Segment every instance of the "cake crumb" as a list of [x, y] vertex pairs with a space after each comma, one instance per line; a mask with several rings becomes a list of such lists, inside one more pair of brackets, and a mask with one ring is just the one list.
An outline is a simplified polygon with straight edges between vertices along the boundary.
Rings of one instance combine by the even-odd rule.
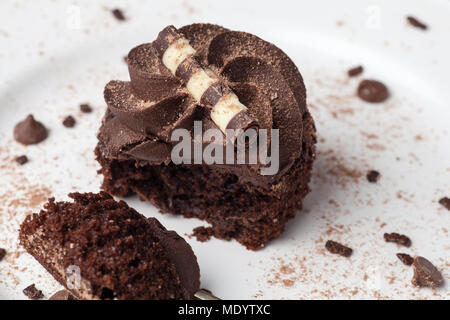
[[23, 165], [28, 162], [28, 157], [25, 155], [20, 155], [22, 156], [18, 156], [15, 160], [18, 164]]
[[0, 261], [2, 261], [4, 257], [5, 257], [7, 252], [6, 251], [5, 249], [1, 248], [0, 249]]
[[396, 255], [402, 263], [408, 266], [410, 266], [412, 265], [414, 260], [410, 255], [403, 253], [397, 253]]
[[367, 175], [367, 180], [371, 183], [375, 183], [379, 180], [380, 176], [380, 174], [379, 172], [375, 170], [371, 170]]
[[446, 197], [445, 197], [441, 199], [440, 198], [439, 203], [443, 206], [448, 210], [450, 210], [450, 198]]
[[213, 234], [213, 230], [212, 227], [207, 227], [201, 226], [194, 229], [193, 228], [193, 232], [191, 236], [193, 236], [200, 242], [205, 242], [210, 240]]
[[411, 246], [411, 242], [410, 238], [405, 235], [403, 235], [396, 233], [384, 233], [384, 238], [386, 242], [393, 242], [406, 247], [410, 247]]
[[345, 257], [350, 257], [353, 251], [352, 249], [337, 242], [330, 240], [328, 240], [325, 245], [325, 248], [330, 252], [334, 254], [338, 254]]

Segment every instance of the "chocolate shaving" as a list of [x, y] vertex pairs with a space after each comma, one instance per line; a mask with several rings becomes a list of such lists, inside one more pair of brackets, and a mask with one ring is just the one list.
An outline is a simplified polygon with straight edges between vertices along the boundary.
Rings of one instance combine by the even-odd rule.
[[423, 30], [427, 30], [428, 28], [428, 26], [420, 21], [414, 17], [410, 16], [408, 16], [407, 19], [410, 24], [411, 25], [415, 27]]
[[426, 259], [419, 256], [414, 258], [413, 267], [414, 272], [414, 276], [412, 280], [412, 285], [420, 287], [438, 287], [443, 283], [443, 279], [442, 275], [439, 271], [431, 262]]
[[353, 68], [349, 70], [348, 71], [348, 76], [351, 77], [357, 76], [361, 74], [363, 72], [363, 68], [362, 66], [358, 66]]
[[446, 197], [445, 197], [441, 199], [440, 198], [439, 203], [447, 209], [450, 210], [450, 198]]
[[35, 284], [32, 284], [24, 289], [23, 292], [27, 297], [33, 300], [42, 299], [44, 296], [41, 290], [38, 290], [35, 286]]
[[406, 247], [410, 247], [411, 245], [411, 241], [409, 237], [396, 233], [385, 233], [384, 236], [385, 241], [388, 242], [393, 242]]
[[414, 260], [410, 255], [403, 253], [397, 253], [396, 255], [402, 263], [408, 266], [410, 266], [412, 265]]
[[330, 252], [334, 254], [338, 254], [345, 257], [350, 257], [353, 251], [352, 249], [332, 240], [328, 240], [326, 243], [325, 248]]
[[125, 21], [126, 19], [122, 11], [121, 10], [116, 8], [117, 9], [112, 10], [112, 13], [115, 18], [120, 21]]

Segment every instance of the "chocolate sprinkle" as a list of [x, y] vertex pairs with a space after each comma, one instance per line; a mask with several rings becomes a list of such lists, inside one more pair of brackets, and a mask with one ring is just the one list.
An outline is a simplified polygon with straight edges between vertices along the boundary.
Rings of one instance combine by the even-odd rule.
[[415, 27], [423, 30], [427, 30], [428, 28], [428, 26], [415, 18], [416, 17], [408, 16], [407, 19], [410, 24], [411, 25]]
[[330, 240], [329, 239], [326, 243], [325, 248], [330, 252], [334, 254], [338, 254], [345, 257], [349, 257], [352, 253], [353, 251], [352, 249], [334, 241]]
[[450, 198], [446, 197], [445, 197], [441, 199], [440, 198], [439, 203], [447, 209], [450, 210]]
[[443, 283], [443, 279], [442, 275], [439, 271], [431, 262], [426, 259], [419, 256], [414, 258], [413, 267], [414, 272], [414, 276], [412, 280], [412, 285], [420, 287], [438, 287]]
[[67, 116], [63, 121], [63, 125], [68, 128], [73, 128], [75, 125], [76, 121], [73, 116], [69, 116], [71, 115]]
[[36, 121], [33, 116], [34, 115], [29, 114], [26, 119], [20, 122], [15, 126], [14, 131], [14, 136], [15, 140], [22, 144], [27, 145], [36, 144], [41, 142], [47, 138], [48, 134], [47, 130], [44, 125], [40, 122]]
[[57, 292], [50, 297], [49, 300], [77, 300], [69, 291], [65, 290], [61, 290]]
[[121, 21], [125, 21], [126, 19], [122, 11], [121, 10], [116, 8], [117, 9], [112, 10], [112, 13], [117, 20]]
[[37, 289], [34, 283], [23, 290], [23, 293], [29, 298], [34, 300], [41, 299], [42, 299], [44, 295], [43, 295], [42, 291]]
[[7, 252], [6, 251], [5, 249], [1, 248], [0, 249], [0, 261], [2, 261], [4, 257], [5, 257]]
[[380, 176], [380, 173], [378, 171], [372, 170], [367, 174], [367, 180], [371, 183], [375, 183], [379, 180]]
[[18, 156], [15, 160], [18, 164], [23, 165], [28, 162], [28, 157], [25, 155], [21, 155], [23, 156]]
[[86, 113], [91, 113], [92, 111], [92, 107], [88, 104], [80, 104], [80, 108], [81, 112]]
[[374, 80], [363, 80], [359, 85], [357, 92], [358, 96], [363, 100], [367, 102], [374, 103], [379, 103], [385, 101], [389, 96], [389, 92], [386, 86], [382, 83], [378, 81]]
[[348, 71], [348, 76], [351, 77], [357, 76], [361, 74], [363, 72], [363, 68], [362, 66], [358, 66], [353, 68], [349, 70]]
[[386, 242], [393, 242], [403, 246], [410, 247], [411, 245], [411, 241], [409, 237], [396, 233], [385, 233], [384, 236], [384, 238]]
[[396, 255], [402, 263], [408, 266], [410, 266], [412, 265], [414, 260], [410, 255], [403, 253], [397, 253]]

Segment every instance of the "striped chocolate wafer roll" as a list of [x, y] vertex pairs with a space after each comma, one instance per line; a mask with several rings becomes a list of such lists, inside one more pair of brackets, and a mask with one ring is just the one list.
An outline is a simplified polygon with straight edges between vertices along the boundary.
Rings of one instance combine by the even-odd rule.
[[216, 76], [212, 70], [203, 67], [195, 58], [196, 52], [194, 48], [190, 45], [188, 40], [181, 35], [174, 26], [168, 26], [159, 33], [158, 37], [153, 44], [158, 56], [171, 73], [178, 78], [183, 81], [188, 91], [198, 103], [211, 109], [211, 118], [218, 127], [226, 134], [226, 129], [240, 129], [245, 130], [251, 127], [257, 129], [258, 125], [250, 113], [246, 106], [241, 103], [235, 93], [224, 83]]

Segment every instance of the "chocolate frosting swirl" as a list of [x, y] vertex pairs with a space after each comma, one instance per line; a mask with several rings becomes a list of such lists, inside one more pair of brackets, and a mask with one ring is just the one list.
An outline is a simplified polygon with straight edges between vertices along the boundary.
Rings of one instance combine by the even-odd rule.
[[[233, 172], [242, 179], [263, 185], [273, 184], [283, 173], [287, 171], [302, 154], [303, 117], [307, 115], [305, 86], [297, 68], [288, 56], [277, 47], [249, 33], [233, 31], [212, 24], [193, 24], [177, 29], [197, 52], [196, 59], [204, 66], [212, 70], [238, 97], [258, 123], [260, 129], [279, 128], [280, 138], [280, 169], [277, 175], [262, 177], [252, 165], [215, 165], [219, 168]], [[208, 111], [200, 105], [191, 97], [183, 84], [166, 68], [158, 57], [156, 47], [159, 43], [150, 43], [138, 46], [131, 50], [127, 59], [131, 82], [111, 81], [106, 85], [104, 95], [108, 108], [99, 136], [106, 157], [121, 159], [134, 159], [140, 164], [149, 164], [154, 165], [171, 163], [170, 153], [175, 143], [170, 141], [171, 133], [178, 128], [192, 129], [195, 120], [202, 120], [203, 131], [217, 127], [211, 120]], [[210, 89], [221, 91], [221, 87]]]

